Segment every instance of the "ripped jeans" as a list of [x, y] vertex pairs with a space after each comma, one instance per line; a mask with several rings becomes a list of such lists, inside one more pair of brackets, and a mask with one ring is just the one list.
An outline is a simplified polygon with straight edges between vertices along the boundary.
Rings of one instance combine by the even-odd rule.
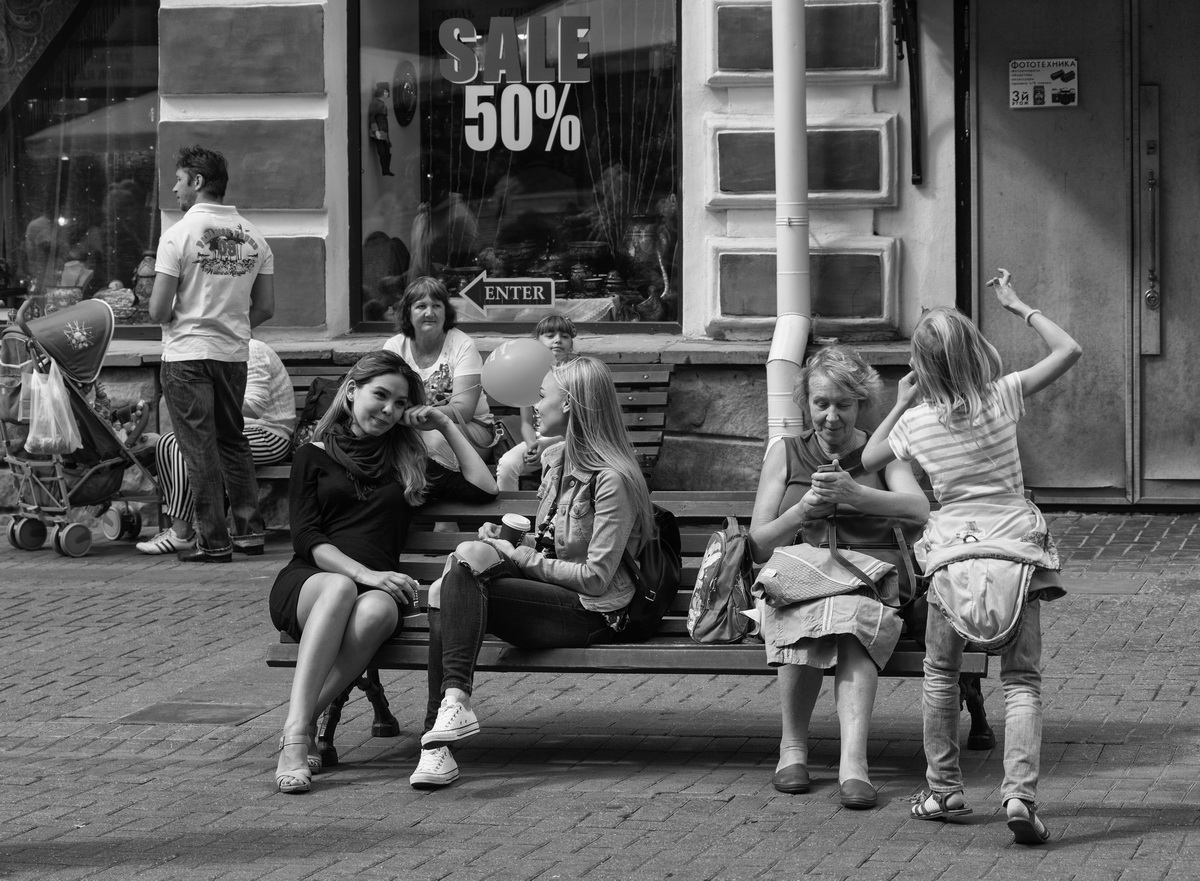
[[429, 609], [428, 703], [424, 731], [432, 729], [444, 690], [454, 687], [471, 694], [476, 661], [485, 633], [490, 633], [514, 646], [525, 648], [550, 648], [583, 647], [613, 641], [615, 635], [603, 614], [583, 608], [578, 593], [552, 584], [526, 579], [513, 561], [504, 559], [476, 576], [465, 563], [454, 562], [442, 578], [440, 609]]
[[[1001, 789], [1001, 803], [1015, 797], [1034, 802], [1039, 775], [1042, 728], [1040, 599], [1027, 602], [1018, 639], [1001, 654], [1001, 679], [1006, 705], [1004, 740], [1004, 777]], [[923, 693], [924, 746], [927, 762], [927, 782], [931, 791], [937, 793], [962, 792], [964, 783], [959, 762], [959, 730], [960, 708], [959, 668], [966, 643], [939, 609], [930, 605], [927, 622]]]

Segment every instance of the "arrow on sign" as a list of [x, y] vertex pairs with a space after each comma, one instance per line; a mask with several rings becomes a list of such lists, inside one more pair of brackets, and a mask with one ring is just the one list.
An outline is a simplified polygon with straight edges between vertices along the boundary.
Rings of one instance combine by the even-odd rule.
[[530, 307], [553, 307], [555, 303], [555, 283], [553, 279], [545, 278], [488, 278], [484, 270], [460, 290], [458, 295], [484, 310], [492, 307], [507, 306]]

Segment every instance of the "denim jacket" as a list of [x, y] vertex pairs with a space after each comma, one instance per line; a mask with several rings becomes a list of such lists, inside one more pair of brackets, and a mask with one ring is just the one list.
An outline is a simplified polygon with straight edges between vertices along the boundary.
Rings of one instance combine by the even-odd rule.
[[543, 457], [543, 478], [538, 491], [540, 500], [535, 528], [548, 517], [557, 495], [554, 545], [557, 559], [549, 559], [529, 545], [518, 546], [512, 558], [528, 577], [577, 592], [584, 608], [601, 613], [626, 608], [634, 593], [632, 578], [621, 564], [623, 551], [627, 546], [634, 555], [641, 545], [640, 529], [634, 530], [634, 500], [625, 481], [618, 471], [608, 469], [592, 472], [578, 470], [563, 475], [565, 444], [560, 444], [546, 451]]

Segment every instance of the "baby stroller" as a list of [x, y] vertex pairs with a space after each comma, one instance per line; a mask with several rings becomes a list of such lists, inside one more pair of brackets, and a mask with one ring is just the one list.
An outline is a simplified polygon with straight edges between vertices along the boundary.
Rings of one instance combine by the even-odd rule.
[[[141, 531], [141, 515], [128, 506], [134, 502], [160, 503], [161, 495], [156, 478], [129, 450], [148, 422], [149, 408], [145, 406], [128, 439], [122, 440], [110, 421], [94, 410], [86, 395], [94, 386], [113, 335], [114, 317], [111, 306], [102, 300], [90, 300], [34, 318], [19, 311], [14, 325], [7, 326], [0, 338], [0, 440], [4, 442], [5, 459], [16, 485], [19, 509], [8, 528], [8, 541], [17, 549], [34, 550], [43, 546], [48, 535], [56, 553], [78, 558], [90, 551], [92, 532], [86, 524], [68, 520], [70, 509], [99, 505], [103, 532], [109, 538], [135, 538]], [[47, 372], [53, 362], [60, 370], [83, 446], [67, 454], [29, 454], [20, 442], [9, 441], [24, 415], [14, 403], [20, 395], [20, 372]], [[122, 484], [126, 468], [135, 465], [152, 484], [154, 492], [122, 493]]]

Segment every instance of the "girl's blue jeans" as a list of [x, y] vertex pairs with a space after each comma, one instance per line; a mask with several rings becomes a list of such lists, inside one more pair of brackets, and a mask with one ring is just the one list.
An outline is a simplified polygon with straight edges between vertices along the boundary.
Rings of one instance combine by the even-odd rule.
[[[1026, 605], [1020, 636], [1001, 656], [1001, 680], [1005, 698], [1004, 777], [1001, 793], [1002, 803], [1014, 797], [1034, 802], [1039, 774], [1042, 727], [1040, 601], [1034, 598]], [[941, 611], [931, 604], [927, 620], [923, 696], [924, 746], [927, 762], [927, 782], [931, 791], [937, 793], [961, 792], [964, 787], [959, 761], [959, 732], [960, 704], [959, 671], [966, 642], [954, 629]]]

